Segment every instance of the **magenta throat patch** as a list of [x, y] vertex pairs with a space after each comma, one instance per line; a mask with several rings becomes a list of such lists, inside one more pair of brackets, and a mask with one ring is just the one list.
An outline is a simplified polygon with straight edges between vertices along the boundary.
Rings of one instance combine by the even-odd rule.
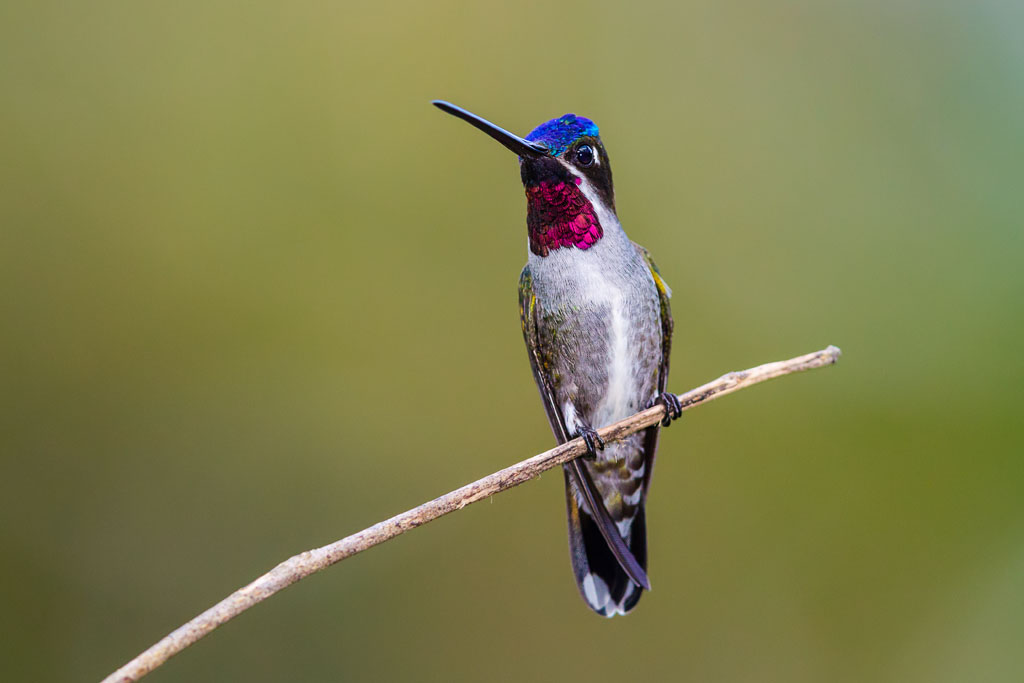
[[603, 230], [590, 203], [582, 193], [578, 186], [583, 180], [575, 177], [573, 183], [567, 183], [560, 180], [552, 182], [544, 181], [526, 188], [528, 203], [528, 225], [530, 249], [535, 255], [546, 256], [551, 250], [573, 247], [583, 250], [590, 249], [603, 235]]

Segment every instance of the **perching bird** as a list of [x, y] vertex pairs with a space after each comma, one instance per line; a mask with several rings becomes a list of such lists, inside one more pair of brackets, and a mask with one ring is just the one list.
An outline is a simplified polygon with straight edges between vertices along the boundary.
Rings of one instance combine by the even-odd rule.
[[650, 585], [646, 574], [647, 554], [645, 504], [659, 433], [658, 425], [607, 446], [594, 431], [660, 401], [666, 407], [665, 427], [682, 413], [677, 397], [665, 391], [673, 326], [669, 303], [670, 291], [646, 250], [628, 239], [616, 216], [610, 164], [595, 123], [570, 113], [540, 125], [523, 139], [447, 102], [437, 101], [433, 104], [479, 128], [518, 155], [527, 199], [528, 263], [521, 273], [519, 292], [522, 327], [533, 372], [553, 432], [559, 444], [582, 436], [590, 453], [564, 466], [571, 559], [580, 593], [593, 610], [608, 617], [629, 612]]

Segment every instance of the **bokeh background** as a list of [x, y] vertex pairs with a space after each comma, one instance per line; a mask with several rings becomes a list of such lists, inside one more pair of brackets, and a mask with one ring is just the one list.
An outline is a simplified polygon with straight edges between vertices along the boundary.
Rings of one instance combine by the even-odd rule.
[[333, 540], [552, 445], [520, 339], [515, 283], [525, 258], [525, 206], [514, 157], [476, 131], [428, 106], [430, 98], [448, 98], [519, 132], [570, 110], [596, 119], [613, 160], [620, 217], [632, 237], [650, 248], [673, 289], [677, 329], [671, 387], [680, 392], [726, 372], [836, 344], [845, 351], [839, 366], [759, 387], [691, 412], [663, 438], [649, 509], [652, 591], [628, 618], [605, 621], [587, 611], [575, 590], [567, 555], [561, 474], [555, 473], [409, 534], [297, 585], [223, 628], [151, 675], [155, 681], [606, 681], [1016, 681], [1024, 676], [1024, 468], [1021, 437], [1024, 258], [1024, 5], [1012, 2], [598, 2], [491, 4], [395, 2], [44, 2], [0, 4], [0, 310], [1, 314], [0, 671], [4, 680], [97, 680], [179, 624], [289, 555]]

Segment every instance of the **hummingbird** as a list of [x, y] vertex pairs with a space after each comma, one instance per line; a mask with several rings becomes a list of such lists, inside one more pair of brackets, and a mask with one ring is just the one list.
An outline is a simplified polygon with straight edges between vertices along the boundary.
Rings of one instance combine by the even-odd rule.
[[[520, 318], [531, 367], [554, 436], [559, 444], [581, 437], [589, 448], [587, 454], [564, 465], [570, 556], [579, 592], [590, 609], [606, 617], [629, 613], [649, 587], [645, 507], [661, 426], [667, 426], [683, 412], [677, 396], [666, 391], [673, 325], [669, 302], [672, 294], [647, 250], [628, 239], [617, 217], [609, 159], [595, 123], [586, 118], [569, 113], [538, 126], [524, 138], [448, 102], [437, 100], [432, 104], [478, 128], [518, 156], [527, 202], [528, 261], [519, 279]], [[595, 428], [611, 424], [655, 403], [664, 405], [667, 413], [661, 423], [614, 443], [604, 443]]]

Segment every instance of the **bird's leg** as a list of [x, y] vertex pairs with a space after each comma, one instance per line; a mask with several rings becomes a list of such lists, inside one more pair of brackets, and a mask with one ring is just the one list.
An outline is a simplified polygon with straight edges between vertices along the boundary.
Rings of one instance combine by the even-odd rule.
[[577, 438], [583, 438], [589, 451], [581, 457], [591, 462], [597, 458], [597, 451], [605, 449], [605, 443], [598, 433], [579, 413], [572, 400], [565, 402], [563, 407], [564, 423], [567, 432]]
[[581, 457], [591, 462], [597, 458], [597, 451], [605, 449], [605, 442], [600, 436], [597, 431], [584, 421], [578, 419], [577, 436], [583, 438], [588, 448], [588, 452]]
[[674, 394], [669, 392], [663, 392], [654, 397], [648, 405], [648, 408], [652, 407], [657, 404], [662, 404], [665, 408], [666, 413], [661, 423], [662, 426], [667, 427], [671, 425], [672, 421], [682, 416], [682, 407], [678, 397]]

